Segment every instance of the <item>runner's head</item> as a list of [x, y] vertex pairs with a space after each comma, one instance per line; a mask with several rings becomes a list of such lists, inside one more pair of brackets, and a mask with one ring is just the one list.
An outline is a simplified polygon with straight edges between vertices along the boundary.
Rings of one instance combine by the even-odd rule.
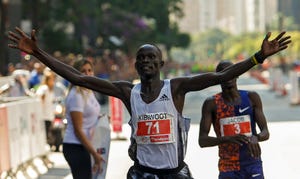
[[[222, 83], [221, 84], [222, 91], [229, 90], [231, 90], [236, 89], [237, 91], [236, 79], [238, 78], [234, 78], [230, 80]], [[227, 60], [221, 60], [218, 64], [216, 68], [216, 72], [221, 72], [227, 68], [233, 65], [233, 63], [231, 61]]]
[[230, 61], [228, 60], [221, 60], [218, 64], [216, 68], [216, 72], [220, 72], [224, 70], [226, 68], [234, 64]]
[[141, 78], [144, 78], [149, 79], [155, 77], [159, 77], [161, 68], [164, 64], [164, 62], [162, 59], [162, 53], [160, 49], [155, 45], [151, 44], [145, 44], [141, 46], [140, 47], [137, 52], [136, 56], [136, 60], [135, 67], [137, 71]]

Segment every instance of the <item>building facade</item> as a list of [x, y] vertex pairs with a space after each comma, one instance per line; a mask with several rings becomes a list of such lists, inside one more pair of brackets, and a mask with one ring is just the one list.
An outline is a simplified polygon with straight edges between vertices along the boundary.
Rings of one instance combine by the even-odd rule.
[[218, 28], [229, 32], [233, 34], [240, 34], [246, 32], [265, 31], [268, 24], [272, 22], [276, 18], [276, 14], [278, 9], [276, 0], [249, 0], [245, 1], [237, 0], [184, 0], [183, 6], [182, 8], [185, 15], [183, 19], [177, 21], [181, 30], [184, 32], [193, 33], [197, 33], [205, 31], [214, 28]]

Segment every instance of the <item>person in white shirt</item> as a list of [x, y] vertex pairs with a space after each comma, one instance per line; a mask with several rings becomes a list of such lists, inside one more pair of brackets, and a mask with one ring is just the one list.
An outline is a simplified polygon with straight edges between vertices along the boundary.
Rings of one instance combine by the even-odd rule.
[[46, 135], [48, 143], [49, 143], [50, 138], [49, 140], [50, 134], [52, 121], [53, 121], [55, 117], [54, 110], [54, 106], [53, 102], [55, 98], [54, 91], [54, 87], [56, 78], [56, 74], [52, 71], [49, 69], [45, 69], [43, 75], [43, 77], [41, 85], [37, 87], [36, 95], [40, 97], [42, 105], [42, 117], [45, 122]]
[[[68, 94], [65, 101], [66, 109], [67, 129], [66, 127], [65, 135], [63, 141], [63, 154], [71, 169], [72, 175], [74, 179], [88, 179], [92, 177], [91, 155], [95, 163], [93, 167], [93, 171], [101, 170], [101, 163], [103, 160], [100, 154], [96, 151], [92, 145], [91, 140], [91, 134], [94, 127], [100, 115], [100, 106], [93, 92], [93, 91], [83, 87], [77, 86], [71, 84]], [[74, 68], [81, 72], [82, 74], [90, 76], [94, 76], [93, 70], [93, 66], [90, 61], [86, 60], [80, 60], [74, 63]]]

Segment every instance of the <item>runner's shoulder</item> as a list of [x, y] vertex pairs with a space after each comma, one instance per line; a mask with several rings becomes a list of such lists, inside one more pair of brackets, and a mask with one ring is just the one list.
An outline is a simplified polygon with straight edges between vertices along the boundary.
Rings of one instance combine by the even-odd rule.
[[214, 96], [211, 96], [207, 97], [204, 101], [203, 105], [210, 106], [210, 107], [214, 107], [215, 105], [215, 97]]

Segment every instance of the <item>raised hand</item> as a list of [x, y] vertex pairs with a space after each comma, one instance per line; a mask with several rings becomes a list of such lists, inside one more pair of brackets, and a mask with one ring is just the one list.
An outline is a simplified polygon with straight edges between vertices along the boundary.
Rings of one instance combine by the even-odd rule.
[[262, 43], [260, 52], [258, 52], [258, 57], [260, 57], [256, 60], [263, 60], [269, 56], [270, 56], [278, 52], [287, 48], [289, 43], [291, 43], [291, 38], [290, 36], [286, 36], [284, 37], [285, 32], [286, 31], [282, 32], [274, 39], [270, 41], [269, 42], [270, 35], [271, 37], [271, 32], [268, 32], [265, 38]]
[[19, 28], [17, 27], [14, 29], [18, 32], [16, 33], [9, 31], [9, 33], [8, 37], [10, 41], [14, 42], [14, 44], [8, 44], [9, 47], [12, 48], [18, 49], [22, 51], [32, 55], [38, 48], [37, 46], [37, 42], [35, 34], [35, 30], [32, 30], [31, 34], [31, 38], [23, 31]]

